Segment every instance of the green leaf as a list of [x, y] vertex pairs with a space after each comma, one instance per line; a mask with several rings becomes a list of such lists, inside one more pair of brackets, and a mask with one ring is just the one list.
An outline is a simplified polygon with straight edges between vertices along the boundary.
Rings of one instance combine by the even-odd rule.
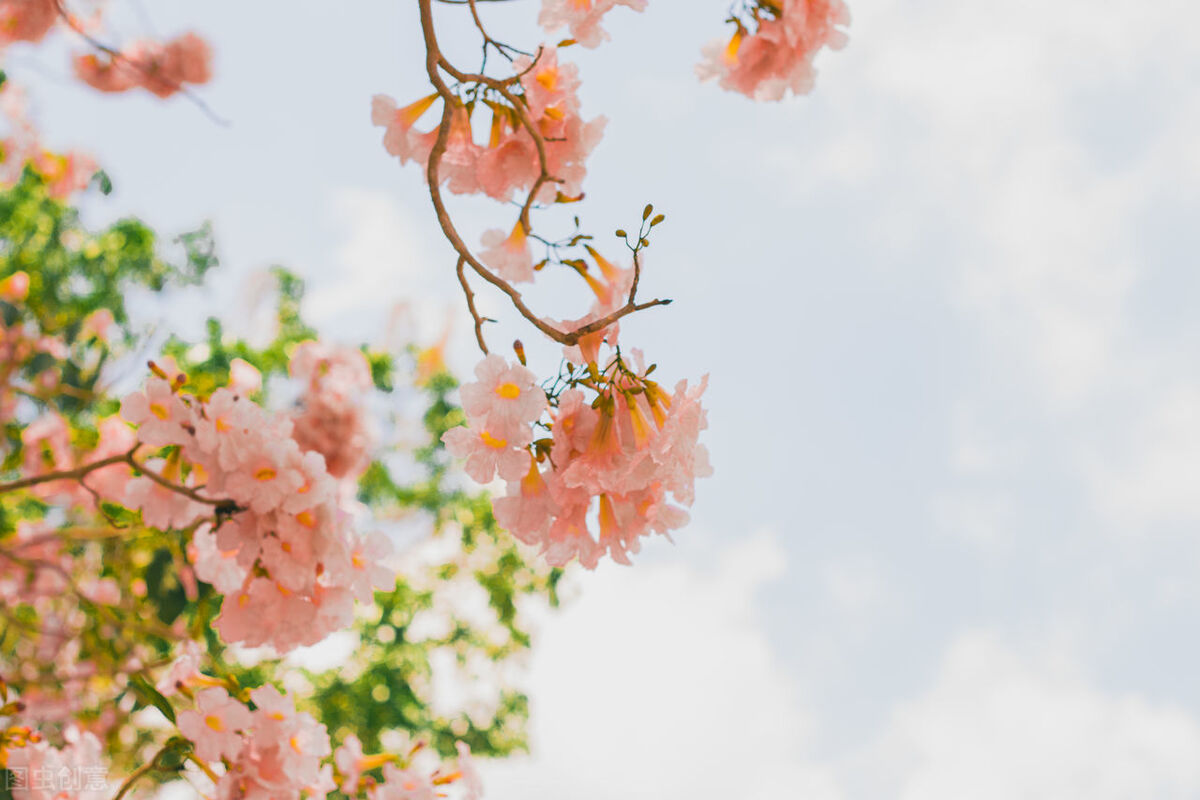
[[152, 705], [160, 710], [173, 725], [176, 721], [175, 712], [170, 702], [153, 686], [143, 677], [139, 675], [133, 677], [130, 681], [130, 686], [144, 705]]
[[113, 185], [109, 176], [104, 170], [99, 170], [93, 175], [93, 180], [98, 186], [101, 193], [106, 196], [110, 195], [113, 189]]

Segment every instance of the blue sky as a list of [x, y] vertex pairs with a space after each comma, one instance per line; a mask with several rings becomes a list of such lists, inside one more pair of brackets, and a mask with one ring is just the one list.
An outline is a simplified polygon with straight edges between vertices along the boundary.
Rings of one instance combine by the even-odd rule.
[[[610, 565], [573, 579], [579, 595], [566, 611], [544, 621], [528, 679], [535, 706], [533, 756], [491, 769], [492, 797], [843, 798], [1200, 797], [1200, 649], [1191, 633], [1200, 612], [1200, 383], [1197, 251], [1200, 202], [1200, 57], [1191, 34], [1200, 18], [1193, 4], [937, 0], [855, 0], [848, 49], [822, 56], [814, 95], [764, 106], [695, 82], [691, 71], [702, 43], [720, 34], [725, 3], [652, 0], [647, 14], [610, 14], [614, 43], [581, 54], [584, 112], [609, 116], [608, 134], [591, 161], [583, 217], [597, 233], [633, 222], [648, 199], [669, 216], [648, 256], [645, 290], [677, 301], [623, 325], [623, 338], [640, 344], [668, 377], [711, 375], [709, 445], [718, 474], [700, 486], [692, 526], [670, 543], [651, 541], [633, 570]], [[196, 307], [159, 310], [170, 325], [191, 326], [203, 306], [242, 310], [254, 271], [281, 262], [304, 274], [313, 288], [309, 310], [336, 337], [377, 336], [394, 302], [409, 301], [423, 335], [435, 335], [447, 312], [459, 315], [455, 354], [464, 369], [473, 358], [449, 251], [436, 232], [418, 172], [387, 157], [369, 120], [369, 96], [381, 90], [403, 100], [424, 94], [414, 3], [161, 3], [150, 11], [161, 34], [195, 26], [217, 44], [217, 79], [202, 96], [231, 126], [215, 126], [186, 101], [98, 97], [70, 84], [58, 52], [13, 53], [6, 67], [38, 84], [35, 110], [54, 143], [88, 145], [114, 178], [115, 196], [88, 209], [95, 219], [131, 211], [170, 231], [212, 218], [226, 266]], [[534, 0], [488, 9], [494, 29], [532, 43]], [[470, 203], [460, 213], [469, 230], [503, 226], [511, 214]], [[539, 296], [558, 316], [585, 300], [554, 283]], [[464, 22], [453, 8], [442, 16], [446, 38], [472, 55]], [[492, 338], [534, 338], [509, 316]], [[131, 12], [117, 18], [132, 36], [144, 23]]]

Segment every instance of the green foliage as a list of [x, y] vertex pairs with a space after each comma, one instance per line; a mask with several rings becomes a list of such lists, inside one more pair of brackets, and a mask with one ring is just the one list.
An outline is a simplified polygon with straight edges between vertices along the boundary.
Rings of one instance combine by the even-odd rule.
[[229, 383], [231, 367], [235, 359], [242, 359], [262, 372], [264, 384], [271, 375], [285, 375], [292, 351], [299, 342], [316, 338], [316, 332], [302, 320], [300, 308], [304, 293], [304, 283], [300, 278], [282, 267], [274, 267], [272, 273], [277, 283], [276, 337], [263, 348], [255, 348], [245, 341], [227, 333], [221, 320], [210, 317], [206, 322], [206, 337], [199, 346], [173, 335], [164, 347], [164, 354], [172, 357], [188, 378], [187, 388], [200, 396], [206, 396]]
[[170, 285], [198, 283], [216, 263], [210, 231], [207, 226], [179, 238], [185, 249], [185, 261], [176, 265], [162, 256], [157, 235], [141, 221], [132, 218], [119, 220], [103, 230], [92, 232], [82, 226], [76, 211], [49, 196], [43, 179], [28, 168], [18, 184], [0, 194], [0, 279], [22, 270], [30, 276], [30, 294], [22, 305], [37, 322], [42, 332], [73, 341], [89, 314], [102, 308], [110, 310], [119, 324], [128, 323], [124, 294], [137, 285], [158, 292]]

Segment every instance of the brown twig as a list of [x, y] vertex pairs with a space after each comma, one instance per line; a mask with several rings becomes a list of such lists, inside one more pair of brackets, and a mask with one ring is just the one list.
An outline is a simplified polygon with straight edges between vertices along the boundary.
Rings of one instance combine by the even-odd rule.
[[471, 288], [464, 270], [465, 260], [461, 255], [458, 260], [456, 271], [465, 296], [468, 308], [474, 322], [474, 329], [477, 342], [483, 353], [487, 355], [489, 350], [484, 339], [482, 330], [484, 322], [492, 320], [481, 317], [476, 308], [475, 301], [475, 293]]
[[235, 501], [225, 498], [211, 498], [200, 494], [195, 489], [177, 484], [136, 460], [135, 455], [140, 443], [129, 451], [116, 455], [69, 470], [61, 470], [21, 479], [0, 485], [0, 494], [27, 488], [42, 484], [61, 480], [82, 482], [85, 477], [102, 468], [119, 464], [125, 464], [140, 472], [152, 481], [169, 490], [182, 495], [196, 502], [213, 506], [220, 512], [231, 513], [243, 510]]
[[[541, 170], [522, 206], [519, 222], [527, 233], [530, 229], [529, 216], [540, 190], [549, 182], [562, 182], [549, 172], [545, 138], [530, 115], [526, 105], [510, 88], [520, 81], [520, 74], [499, 80], [483, 74], [466, 73], [453, 66], [441, 52], [433, 22], [432, 0], [417, 0], [426, 52], [426, 71], [431, 83], [444, 102], [438, 134], [430, 155], [426, 174], [430, 195], [440, 227], [459, 257], [458, 271], [465, 290], [470, 291], [463, 278], [465, 264], [470, 266], [474, 272], [508, 296], [515, 309], [541, 332], [558, 343], [569, 346], [577, 344], [583, 337], [600, 331], [629, 314], [672, 302], [660, 299], [636, 303], [636, 290], [640, 275], [640, 266], [635, 256], [635, 278], [625, 304], [599, 319], [566, 332], [550, 324], [534, 313], [525, 303], [520, 292], [481, 263], [462, 239], [448, 212], [440, 186], [440, 164], [447, 148], [454, 115], [462, 106], [462, 102], [441, 75], [442, 70], [461, 83], [476, 83], [495, 91], [511, 105], [525, 131], [531, 136], [537, 150]], [[473, 303], [473, 296], [469, 296], [469, 305]]]
[[128, 453], [113, 456], [70, 470], [63, 470], [20, 479], [9, 483], [0, 484], [0, 495], [5, 493], [59, 480], [79, 480], [92, 472], [105, 467], [126, 462], [132, 455], [132, 450]]

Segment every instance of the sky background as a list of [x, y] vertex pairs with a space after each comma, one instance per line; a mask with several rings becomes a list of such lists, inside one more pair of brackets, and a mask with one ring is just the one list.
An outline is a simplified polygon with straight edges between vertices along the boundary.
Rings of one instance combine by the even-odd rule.
[[[1134, 5], [1095, 0], [853, 0], [849, 48], [821, 56], [813, 95], [761, 106], [693, 79], [700, 45], [724, 33], [725, 1], [652, 0], [646, 14], [613, 11], [609, 46], [572, 55], [582, 67], [584, 115], [608, 115], [608, 133], [589, 163], [584, 220], [598, 234], [635, 223], [646, 200], [669, 215], [646, 259], [645, 293], [677, 300], [622, 324], [623, 341], [640, 345], [670, 379], [710, 374], [708, 443], [717, 474], [699, 485], [692, 525], [674, 538], [649, 541], [636, 566], [574, 575], [568, 608], [542, 620], [530, 671], [533, 755], [486, 768], [490, 798], [713, 800], [728, 798], [1200, 798], [1200, 407], [1198, 217], [1200, 209], [1200, 5], [1176, 0]], [[87, 203], [91, 221], [135, 212], [166, 232], [212, 219], [224, 264], [208, 289], [161, 313], [164, 326], [192, 329], [208, 307], [249, 320], [257, 271], [281, 262], [309, 280], [308, 314], [336, 339], [380, 339], [396, 302], [408, 302], [419, 335], [434, 338], [448, 314], [457, 318], [453, 360], [464, 373], [473, 362], [465, 310], [418, 171], [388, 157], [369, 121], [370, 95], [383, 91], [405, 102], [427, 93], [413, 2], [274, 3], [158, 1], [113, 17], [124, 35], [199, 29], [217, 45], [217, 79], [200, 94], [231, 126], [216, 126], [186, 100], [96, 96], [66, 79], [65, 43], [36, 52], [14, 50], [5, 68], [36, 85], [35, 112], [53, 145], [89, 147], [114, 179], [115, 195]], [[536, 1], [485, 7], [491, 27], [512, 42], [534, 45]], [[551, 281], [536, 295], [550, 314], [568, 317], [587, 302], [575, 287]], [[463, 9], [441, 14], [443, 35], [465, 65], [476, 61]], [[467, 231], [512, 225], [510, 212], [470, 203], [460, 212]], [[534, 338], [495, 297], [483, 297], [485, 313], [507, 317], [491, 339]], [[535, 348], [535, 366], [554, 369], [552, 350]]]

